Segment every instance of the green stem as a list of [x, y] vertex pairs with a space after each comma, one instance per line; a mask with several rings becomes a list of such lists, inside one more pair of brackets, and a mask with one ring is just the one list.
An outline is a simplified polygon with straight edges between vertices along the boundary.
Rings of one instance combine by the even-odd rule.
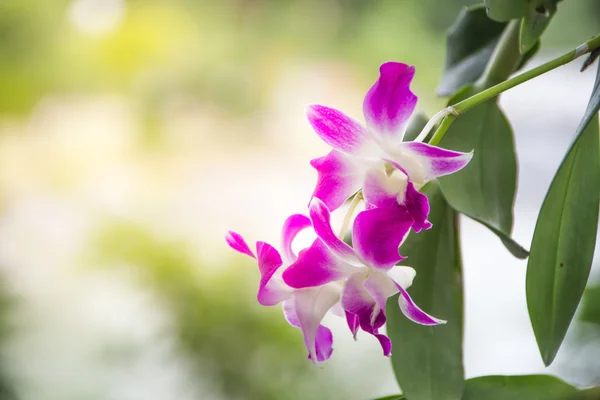
[[[568, 63], [600, 47], [600, 34], [575, 49], [559, 57], [521, 74], [482, 91], [464, 100], [457, 103], [452, 106], [456, 113], [461, 114], [482, 103], [514, 87]], [[442, 121], [429, 143], [433, 145], [438, 144], [451, 124], [457, 118], [453, 115], [448, 115]]]
[[348, 230], [350, 223], [352, 217], [356, 208], [360, 202], [363, 198], [362, 192], [360, 191], [355, 194], [355, 195], [348, 209], [343, 222], [341, 230], [339, 234], [339, 238], [343, 240], [347, 230]]

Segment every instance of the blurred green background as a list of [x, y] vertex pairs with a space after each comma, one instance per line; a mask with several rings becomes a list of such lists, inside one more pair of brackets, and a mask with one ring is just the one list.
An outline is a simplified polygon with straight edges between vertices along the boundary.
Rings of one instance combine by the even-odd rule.
[[[444, 60], [445, 33], [462, 6], [474, 1], [401, 0], [0, 0], [0, 353], [0, 399], [62, 400], [79, 399], [361, 399], [397, 392], [390, 366], [369, 337], [355, 344], [339, 323], [333, 360], [319, 369], [308, 362], [299, 331], [285, 324], [279, 308], [263, 309], [254, 301], [258, 278], [255, 264], [229, 251], [222, 240], [227, 229], [239, 230], [250, 242], [262, 238], [278, 244], [276, 232], [286, 215], [303, 210], [315, 178], [306, 160], [323, 154], [324, 149], [304, 121], [303, 106], [310, 102], [331, 104], [359, 117], [361, 96], [376, 77], [378, 64], [393, 59], [418, 66], [413, 88], [420, 96], [419, 110], [434, 113], [444, 102], [433, 95]], [[596, 32], [600, 23], [600, 3], [595, 0], [563, 1], [544, 41], [545, 51], [574, 46]]]

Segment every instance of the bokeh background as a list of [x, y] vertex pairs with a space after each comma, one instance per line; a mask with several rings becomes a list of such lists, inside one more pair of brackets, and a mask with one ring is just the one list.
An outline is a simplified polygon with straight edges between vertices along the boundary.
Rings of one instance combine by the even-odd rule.
[[[398, 392], [389, 361], [372, 338], [362, 335], [356, 344], [340, 319], [326, 317], [336, 340], [332, 360], [316, 368], [307, 359], [299, 331], [286, 325], [279, 308], [260, 308], [254, 299], [259, 276], [253, 263], [228, 249], [222, 237], [229, 228], [240, 232], [251, 242], [258, 239], [278, 243], [279, 228], [287, 215], [303, 211], [317, 176], [307, 162], [327, 151], [304, 119], [306, 103], [328, 104], [360, 118], [362, 97], [377, 76], [378, 64], [393, 59], [417, 66], [413, 89], [420, 98], [418, 109], [430, 115], [444, 105], [434, 94], [444, 59], [445, 32], [467, 0], [403, 0], [0, 0], [0, 400], [366, 399]], [[463, 240], [466, 298], [465, 364], [467, 376], [544, 372], [528, 320], [524, 292], [525, 262], [513, 259], [490, 232], [465, 218]], [[528, 247], [544, 193], [583, 113], [594, 79], [593, 68], [583, 74], [572, 64], [507, 93], [501, 102], [515, 128], [521, 166], [514, 237]], [[576, 385], [600, 384], [600, 289], [593, 286], [554, 366], [545, 372], [559, 375]], [[600, 27], [600, 3], [595, 0], [562, 1], [533, 66], [595, 35]], [[592, 282], [599, 281], [596, 267]]]

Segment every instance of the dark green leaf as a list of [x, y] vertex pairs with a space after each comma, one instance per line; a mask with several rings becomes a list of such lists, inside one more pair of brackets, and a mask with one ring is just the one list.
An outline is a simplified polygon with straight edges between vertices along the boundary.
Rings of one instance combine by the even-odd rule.
[[572, 394], [577, 393], [577, 389], [570, 385], [555, 377], [547, 375], [529, 375], [525, 376], [487, 376], [470, 379], [466, 381], [466, 386], [463, 400], [515, 400], [519, 399], [528, 400], [561, 400]]
[[552, 0], [548, 1], [542, 1], [534, 2], [530, 7], [527, 13], [522, 20], [520, 31], [519, 49], [522, 54], [526, 53], [534, 47], [545, 30], [556, 11], [556, 2]]
[[399, 394], [398, 395], [394, 395], [383, 397], [374, 400], [404, 400], [406, 399], [403, 395]]
[[576, 132], [576, 138], [553, 179], [539, 214], [534, 234], [526, 279], [526, 289], [528, 306], [530, 317], [542, 357], [547, 366], [552, 362], [563, 340], [586, 285], [593, 257], [598, 222], [600, 195], [600, 178], [598, 110], [600, 106], [600, 63], [589, 103], [583, 118]]
[[[453, 123], [440, 143], [441, 147], [462, 151], [475, 151], [470, 164], [458, 173], [440, 178], [440, 183], [445, 196], [451, 206], [458, 211], [482, 223], [498, 235], [511, 253], [520, 258], [526, 257], [526, 251], [510, 238], [513, 220], [513, 207], [516, 189], [516, 159], [512, 129], [497, 103], [493, 98], [461, 116]], [[450, 100], [452, 104], [477, 92], [477, 88], [469, 87]]]
[[541, 42], [538, 40], [523, 56], [521, 60], [517, 69], [518, 70], [522, 69], [533, 57], [539, 50], [541, 46]]
[[410, 235], [401, 248], [402, 254], [408, 257], [408, 264], [417, 270], [417, 276], [409, 292], [416, 303], [425, 311], [436, 317], [448, 320], [447, 324], [431, 327], [416, 324], [406, 318], [399, 310], [396, 297], [388, 302], [387, 313], [388, 317], [387, 330], [393, 343], [392, 360], [398, 383], [408, 400], [461, 400], [464, 384], [462, 354], [463, 307], [461, 261], [458, 239], [457, 214], [448, 206], [436, 182], [431, 182], [422, 190], [429, 198], [431, 209], [429, 219], [433, 224], [433, 228], [416, 235]]
[[598, 221], [598, 205], [600, 201], [600, 177], [598, 127], [598, 120], [596, 116], [578, 135], [554, 177], [539, 214], [532, 242], [526, 278], [526, 289], [529, 314], [540, 351], [545, 364], [551, 364], [563, 340], [583, 293], [589, 274], [593, 257]]
[[[409, 122], [406, 132], [404, 136], [403, 141], [413, 141], [419, 134], [428, 122], [428, 119], [424, 113], [418, 113], [412, 117]], [[425, 142], [429, 141], [426, 138]], [[432, 134], [433, 130], [429, 133]]]
[[485, 8], [481, 5], [463, 9], [454, 24], [449, 30], [447, 38], [447, 48], [444, 72], [436, 93], [441, 96], [449, 96], [465, 85], [476, 81], [482, 74], [492, 54], [506, 23], [500, 23], [490, 20], [486, 14]]
[[529, 0], [484, 0], [489, 18], [499, 21], [507, 21], [512, 19], [524, 17], [527, 13], [529, 9]]

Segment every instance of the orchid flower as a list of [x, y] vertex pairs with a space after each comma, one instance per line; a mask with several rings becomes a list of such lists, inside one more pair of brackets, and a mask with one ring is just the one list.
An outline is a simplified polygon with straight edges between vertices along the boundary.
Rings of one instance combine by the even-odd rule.
[[[299, 290], [320, 287], [336, 282], [342, 282], [341, 303], [350, 329], [355, 337], [359, 328], [375, 336], [379, 341], [386, 356], [391, 354], [391, 339], [378, 331], [386, 320], [385, 309], [388, 298], [399, 292], [398, 303], [401, 311], [414, 322], [425, 325], [437, 325], [445, 322], [429, 315], [420, 309], [412, 300], [406, 289], [411, 285], [416, 273], [413, 268], [394, 266], [405, 257], [399, 255], [398, 248], [409, 232], [413, 222], [411, 217], [406, 210], [382, 207], [365, 210], [358, 214], [353, 225], [353, 248], [337, 237], [331, 226], [330, 211], [325, 203], [316, 197], [310, 203], [309, 212], [313, 227], [318, 236], [312, 246], [300, 252], [298, 259], [283, 272], [283, 280], [288, 285]], [[395, 201], [395, 194], [387, 195], [384, 189], [375, 193], [378, 202]], [[336, 254], [337, 260], [331, 258], [330, 253]]]
[[[289, 217], [284, 224], [282, 231], [282, 250], [283, 256], [270, 244], [260, 241], [256, 242], [256, 256], [240, 234], [230, 231], [226, 236], [226, 240], [230, 247], [239, 252], [257, 260], [261, 277], [257, 297], [259, 304], [266, 306], [272, 306], [282, 302], [284, 315], [289, 324], [302, 330], [305, 345], [309, 352], [309, 358], [316, 363], [326, 361], [331, 355], [333, 350], [332, 345], [333, 340], [331, 331], [320, 323], [325, 315], [340, 299], [340, 286], [336, 284], [327, 284], [317, 287], [297, 289], [290, 287], [283, 282], [282, 272], [298, 258], [292, 250], [292, 243], [297, 234], [304, 229], [311, 226], [311, 221], [305, 216], [298, 213]], [[330, 258], [335, 258], [332, 253]]]
[[[455, 172], [466, 166], [472, 157], [472, 152], [465, 153], [448, 150], [417, 141], [403, 142], [408, 120], [416, 106], [417, 98], [411, 91], [409, 87], [415, 72], [415, 67], [395, 62], [388, 62], [381, 65], [379, 78], [366, 94], [363, 104], [363, 110], [366, 126], [338, 110], [320, 105], [310, 105], [307, 109], [308, 120], [319, 137], [334, 149], [324, 157], [311, 160], [311, 164], [317, 171], [319, 176], [313, 196], [324, 202], [331, 211], [337, 209], [354, 193], [363, 188], [365, 179], [371, 170], [376, 170], [380, 180], [387, 175], [396, 186], [398, 205], [407, 206], [419, 188], [432, 179]], [[429, 226], [409, 209], [409, 213], [416, 220], [415, 231]]]

